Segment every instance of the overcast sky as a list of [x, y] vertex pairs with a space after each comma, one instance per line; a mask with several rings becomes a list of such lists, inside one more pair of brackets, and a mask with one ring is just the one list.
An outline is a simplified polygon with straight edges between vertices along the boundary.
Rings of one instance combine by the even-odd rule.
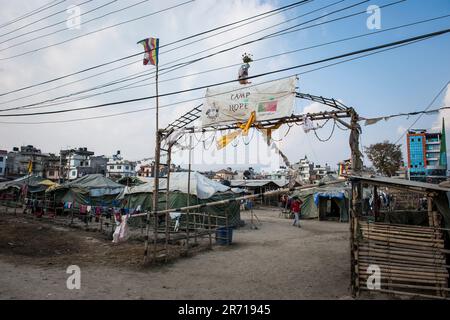
[[[317, 0], [192, 44], [176, 41], [190, 35], [274, 9], [296, 1], [220, 0], [196, 0], [145, 18], [94, 33], [96, 30], [187, 2], [184, 0], [146, 1], [116, 0], [14, 1], [0, 0], [0, 94], [55, 78], [142, 51], [136, 42], [147, 37], [159, 37], [161, 46], [175, 42], [160, 49], [160, 69], [178, 59], [185, 61], [260, 37], [361, 1]], [[301, 92], [337, 99], [354, 108], [364, 117], [374, 117], [425, 109], [450, 77], [450, 35], [445, 35], [405, 47], [300, 75], [298, 85]], [[99, 155], [110, 155], [119, 149], [127, 159], [137, 160], [154, 155], [154, 110], [107, 118], [64, 123], [42, 124], [8, 124], [4, 122], [40, 122], [77, 119], [111, 114], [155, 106], [154, 99], [90, 110], [34, 117], [0, 118], [0, 149], [10, 150], [16, 146], [32, 144], [46, 152], [57, 153], [60, 148], [87, 147]], [[182, 90], [236, 78], [238, 67], [167, 81], [163, 81], [211, 69], [240, 63], [243, 52], [251, 52], [255, 59], [378, 30], [368, 30], [366, 22], [370, 14], [364, 14], [244, 46], [160, 76], [160, 93]], [[0, 96], [0, 109], [22, 106], [84, 90], [144, 71], [151, 72], [155, 67], [142, 65], [142, 57], [138, 56], [87, 72], [18, 92]], [[249, 74], [256, 74], [313, 61], [343, 53], [447, 28], [450, 24], [449, 17], [435, 21], [276, 57], [252, 64]], [[194, 164], [201, 169], [223, 167], [231, 164], [241, 167], [258, 164], [276, 167], [279, 160], [258, 141], [258, 132], [240, 139], [223, 152], [217, 152], [209, 134], [195, 136]], [[335, 167], [337, 162], [350, 157], [347, 132], [336, 128], [329, 142], [320, 142], [312, 132], [305, 134], [301, 127], [279, 128], [276, 138], [281, 149], [293, 163], [306, 156], [317, 163], [328, 163]], [[381, 30], [450, 13], [450, 2], [446, 0], [409, 0], [381, 10]], [[135, 80], [147, 86], [100, 95], [64, 104], [29, 110], [34, 112], [86, 106], [153, 95], [155, 91], [153, 80], [147, 78]], [[361, 146], [365, 146], [385, 140], [396, 141], [413, 122], [415, 117], [403, 117], [380, 122], [372, 126], [362, 126]], [[203, 101], [199, 100], [162, 107], [160, 123], [163, 127]], [[70, 13], [63, 12], [18, 30], [22, 26], [84, 2], [80, 7], [82, 15], [80, 29], [68, 29], [65, 22]], [[384, 5], [394, 0], [367, 2], [308, 25], [366, 10], [369, 5]], [[160, 99], [160, 106], [204, 96], [205, 89]], [[414, 127], [429, 129], [439, 123], [440, 115], [424, 115]], [[322, 105], [300, 100], [295, 105], [296, 113], [324, 110]], [[5, 26], [8, 21], [49, 3], [56, 5], [37, 14]], [[252, 80], [256, 83], [311, 70], [313, 66]], [[433, 106], [450, 105], [450, 87], [437, 98]], [[328, 138], [332, 129], [331, 121], [316, 133], [322, 139]], [[187, 150], [174, 154], [176, 164], [186, 164]], [[89, 20], [133, 4], [139, 5], [89, 22]], [[330, 7], [295, 20], [287, 20], [334, 3]], [[125, 85], [118, 84], [84, 94], [98, 93]], [[83, 79], [126, 64], [130, 65], [87, 79]], [[51, 47], [17, 57], [13, 56], [46, 46]], [[53, 44], [85, 34], [89, 35], [58, 45]], [[37, 32], [32, 31], [59, 22], [64, 22]], [[39, 39], [35, 38], [61, 29], [65, 29]], [[188, 137], [180, 142], [187, 145]], [[450, 117], [446, 115], [449, 129]]]

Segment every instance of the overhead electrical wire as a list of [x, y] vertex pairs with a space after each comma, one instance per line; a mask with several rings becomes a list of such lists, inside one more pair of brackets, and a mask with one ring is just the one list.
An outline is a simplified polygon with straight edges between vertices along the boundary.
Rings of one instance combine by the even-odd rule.
[[[37, 36], [25, 41], [19, 42], [1, 49], [0, 48], [0, 52], [2, 52], [21, 45], [30, 43], [30, 42], [54, 35], [58, 33], [70, 30], [66, 27], [53, 31], [43, 35]], [[127, 10], [147, 2], [151, 0], [143, 0], [141, 1], [117, 10], [112, 11], [97, 17], [84, 21], [83, 22], [83, 26], [91, 22], [96, 21], [110, 15]], [[66, 23], [66, 20], [64, 20], [59, 22], [52, 25], [48, 26], [16, 36], [0, 42], [2, 44], [9, 41], [14, 40], [23, 36], [49, 28], [57, 25]], [[79, 17], [93, 12], [115, 3], [120, 0], [113, 0], [108, 2], [81, 14]], [[72, 38], [77, 40], [79, 37], [83, 37], [83, 35]], [[65, 43], [68, 41], [64, 41], [60, 43]], [[33, 50], [29, 52], [36, 52]], [[44, 47], [47, 48], [48, 46]]]
[[[106, 91], [76, 98], [71, 100], [60, 102], [50, 103], [62, 99], [60, 97], [17, 107], [13, 107], [5, 109], [0, 109], [0, 112], [25, 109], [38, 109], [62, 105], [90, 98], [109, 93], [149, 86], [155, 84], [155, 82], [136, 85], [133, 85], [151, 78], [152, 77], [147, 77], [123, 86]], [[307, 47], [300, 48], [293, 50], [256, 59], [252, 62], [258, 62], [277, 57], [291, 54], [328, 45], [356, 39], [368, 36], [376, 35], [380, 33], [388, 32], [393, 30], [397, 30], [401, 28], [413, 26], [423, 23], [450, 17], [450, 14], [432, 18], [402, 25], [362, 34], [344, 38]], [[238, 66], [241, 64], [238, 63], [211, 69], [186, 75], [160, 80], [159, 83], [168, 82], [194, 76]], [[67, 98], [72, 95], [67, 95], [62, 98]], [[160, 76], [165, 74], [163, 71]], [[0, 105], [6, 103], [4, 102], [0, 104]]]
[[[432, 100], [424, 111], [426, 111], [430, 109], [437, 99], [443, 92], [448, 86], [450, 84], [450, 80], [449, 79], [446, 83], [433, 98]], [[404, 136], [418, 121], [424, 113], [420, 113], [418, 117], [415, 120], [402, 134], [396, 141], [394, 144], [397, 144]]]
[[[30, 85], [6, 92], [0, 94], [0, 96], [3, 96], [35, 87], [43, 85], [76, 75], [83, 73], [102, 67], [134, 57], [141, 55], [145, 52], [141, 50], [141, 52], [123, 57], [100, 64], [95, 65], [78, 71], [67, 74], [41, 82]], [[288, 5], [262, 13], [227, 24], [204, 31], [188, 36], [160, 46], [160, 49], [180, 42], [184, 41], [224, 28], [258, 17], [277, 11], [290, 7], [311, 2], [312, 0], [302, 0], [292, 4]]]
[[[57, 15], [67, 12], [67, 8], [59, 11], [42, 18], [40, 18], [20, 27], [2, 34], [0, 34], [0, 38], [30, 26], [40, 22]], [[27, 33], [17, 36], [17, 38], [26, 35], [48, 28], [55, 25], [60, 24], [58, 23], [53, 25], [43, 27], [38, 29], [32, 30]], [[79, 7], [96, 0], [88, 0], [81, 3], [75, 5]], [[5, 40], [7, 41], [0, 42], [0, 44], [1, 44], [10, 40]], [[66, 23], [66, 19], [62, 22]], [[80, 15], [81, 17], [84, 13]]]
[[[103, 31], [122, 25], [140, 20], [156, 14], [177, 8], [193, 2], [196, 0], [189, 0], [184, 2], [156, 11], [150, 13], [139, 17], [127, 20], [95, 30], [87, 33], [70, 38], [62, 41], [41, 47], [31, 50], [27, 51], [11, 56], [0, 58], [0, 61], [4, 61], [23, 56], [28, 54], [37, 52], [46, 49], [66, 43], [75, 40]], [[0, 52], [3, 51], [5, 50], [0, 50]], [[123, 7], [122, 11], [125, 9]]]
[[[172, 71], [214, 56], [240, 47], [245, 45], [264, 40], [269, 39], [269, 36], [275, 36], [276, 34], [283, 35], [282, 32], [290, 29], [325, 17], [335, 13], [369, 1], [370, 0], [366, 0], [356, 4], [334, 11], [313, 19], [279, 31], [270, 34], [257, 39], [253, 40], [228, 48], [219, 51], [197, 59], [161, 69], [163, 71], [168, 68]], [[140, 71], [137, 76], [131, 76], [123, 81], [115, 81], [89, 89], [82, 90], [77, 93], [73, 93], [56, 98], [50, 99], [50, 101], [40, 102], [36, 104], [40, 104], [72, 96], [76, 94], [84, 93], [90, 91], [100, 89], [105, 87], [147, 76]], [[222, 46], [223, 44], [192, 54], [189, 56], [171, 61], [164, 65], [170, 64], [184, 59], [191, 56]], [[334, 22], [337, 19], [333, 19], [320, 24], [316, 24], [300, 29], [294, 31], [298, 31], [328, 23]], [[380, 7], [386, 7], [406, 1], [407, 0], [399, 0]], [[303, 16], [325, 8], [331, 6], [329, 5], [302, 15]], [[355, 15], [354, 13], [340, 18], [339, 19], [351, 17]], [[248, 36], [244, 36], [227, 42], [229, 43]], [[23, 98], [19, 98], [17, 99], [9, 100], [8, 102], [16, 101]], [[367, 12], [366, 11], [362, 11], [356, 14], [362, 14]], [[343, 1], [339, 1], [330, 5], [333, 5]], [[38, 93], [48, 92], [44, 90]], [[149, 72], [149, 74], [155, 73], [154, 70], [153, 72]], [[7, 102], [2, 102], [0, 105], [5, 103]], [[265, 28], [262, 31], [269, 28]], [[30, 95], [26, 97], [33, 96]]]
[[[76, 83], [116, 70], [133, 64], [142, 61], [140, 58], [139, 60], [116, 67], [96, 74], [61, 85], [45, 90], [17, 98], [6, 101], [0, 102], [0, 105], [9, 103], [13, 102], [34, 96]], [[69, 97], [78, 94], [83, 93], [94, 90], [100, 89], [104, 87], [114, 85], [123, 82], [115, 80], [107, 83], [102, 86], [96, 86], [90, 89], [85, 89], [81, 91], [63, 96], [64, 97], [53, 98], [46, 102], [54, 101], [58, 99]], [[143, 73], [147, 73], [147, 71], [143, 71], [123, 78], [124, 82], [132, 80], [141, 77]], [[272, 12], [264, 17], [263, 18], [266, 18], [273, 15], [295, 7], [294, 5], [289, 5], [288, 8], [282, 8], [274, 13]], [[307, 2], [301, 0], [300, 4], [296, 4], [296, 6]], [[262, 18], [259, 19], [249, 22], [251, 23], [261, 20]], [[232, 29], [229, 29], [222, 32], [221, 33], [230, 31]], [[139, 75], [130, 79], [129, 78], [135, 75]], [[161, 52], [160, 55], [161, 55], [167, 52]], [[180, 60], [176, 60], [168, 63], [171, 63]], [[217, 35], [217, 34], [209, 36], [211, 37]], [[210, 37], [207, 37], [200, 40], [203, 40]], [[164, 47], [163, 45], [159, 48]], [[245, 25], [241, 25], [240, 27]], [[165, 70], [164, 68], [161, 70]], [[309, 0], [307, 1], [313, 1]]]
[[14, 19], [8, 22], [4, 23], [0, 25], [0, 29], [12, 24], [16, 23], [22, 20], [37, 14], [60, 4], [66, 1], [67, 0], [62, 0], [52, 5], [52, 3], [56, 2], [57, 0], [53, 1], [51, 1], [35, 9], [28, 13]]
[[[143, 112], [156, 109], [154, 107], [147, 107], [138, 109], [111, 114], [95, 116], [65, 120], [42, 121], [36, 122], [4, 122], [0, 121], [0, 123], [5, 124], [32, 125], [47, 124], [66, 123], [83, 121], [101, 119]], [[388, 48], [372, 52], [333, 63], [305, 71], [295, 74], [296, 75], [302, 75], [320, 70], [345, 63], [361, 59], [370, 56], [384, 52], [392, 50], [426, 40], [426, 38], [417, 40]], [[203, 100], [204, 98], [202, 95], [201, 97], [188, 99], [181, 101], [177, 101], [177, 102], [159, 106], [160, 109], [194, 101]], [[290, 75], [288, 76], [273, 80], [266, 81], [255, 85], [247, 86], [252, 87], [271, 82], [278, 80], [285, 79], [294, 75]]]
[[[248, 80], [283, 72], [308, 66], [322, 63], [373, 51], [392, 47], [403, 44], [415, 42], [421, 40], [429, 39], [449, 33], [450, 29], [445, 29], [425, 34], [376, 46], [358, 50], [318, 60], [293, 66], [259, 74], [247, 77]], [[224, 81], [212, 84], [192, 88], [171, 92], [164, 93], [157, 95], [148, 96], [126, 100], [118, 101], [102, 104], [84, 107], [70, 109], [56, 110], [43, 112], [31, 113], [0, 114], [0, 117], [13, 117], [34, 116], [54, 114], [58, 114], [77, 111], [95, 109], [110, 106], [125, 104], [153, 99], [157, 97], [165, 97], [204, 89], [208, 88], [236, 82], [237, 80], [233, 79], [233, 80]]]

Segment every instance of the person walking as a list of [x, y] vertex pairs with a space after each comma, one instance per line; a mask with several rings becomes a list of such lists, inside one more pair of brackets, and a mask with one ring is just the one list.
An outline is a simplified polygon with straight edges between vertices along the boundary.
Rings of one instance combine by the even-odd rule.
[[293, 226], [301, 227], [299, 219], [300, 219], [300, 215], [302, 202], [296, 195], [293, 199], [291, 206], [291, 209], [294, 214], [294, 219]]

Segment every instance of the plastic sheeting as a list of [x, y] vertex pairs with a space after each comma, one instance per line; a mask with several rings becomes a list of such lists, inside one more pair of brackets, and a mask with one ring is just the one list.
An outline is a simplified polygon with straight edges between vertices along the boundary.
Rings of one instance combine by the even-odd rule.
[[[219, 192], [225, 192], [230, 190], [231, 188], [208, 178], [197, 172], [191, 172], [190, 181], [190, 194], [202, 199], [208, 199]], [[177, 191], [188, 194], [188, 172], [175, 172], [170, 174], [169, 192]], [[152, 193], [154, 188], [154, 178], [149, 178], [149, 182], [145, 183], [145, 184], [132, 187], [126, 187], [119, 196], [119, 199], [123, 199], [124, 196], [128, 194], [143, 193]], [[163, 178], [159, 178], [159, 190], [167, 190], [167, 179]], [[232, 190], [239, 193], [242, 190]]]
[[116, 195], [122, 192], [125, 187], [107, 178], [100, 174], [93, 174], [84, 176], [73, 181], [67, 182], [53, 190], [56, 191], [63, 189], [76, 189], [80, 192], [84, 193], [88, 193], [92, 197], [99, 197], [109, 195]]

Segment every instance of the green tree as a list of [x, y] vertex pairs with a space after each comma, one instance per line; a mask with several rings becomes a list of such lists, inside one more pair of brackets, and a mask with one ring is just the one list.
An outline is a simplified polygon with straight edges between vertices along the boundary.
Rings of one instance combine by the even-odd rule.
[[378, 173], [390, 177], [394, 175], [396, 171], [400, 168], [403, 159], [402, 153], [400, 149], [401, 145], [397, 145], [389, 142], [390, 141], [383, 141], [385, 142], [373, 144], [365, 148], [365, 152], [368, 158], [372, 163]]

